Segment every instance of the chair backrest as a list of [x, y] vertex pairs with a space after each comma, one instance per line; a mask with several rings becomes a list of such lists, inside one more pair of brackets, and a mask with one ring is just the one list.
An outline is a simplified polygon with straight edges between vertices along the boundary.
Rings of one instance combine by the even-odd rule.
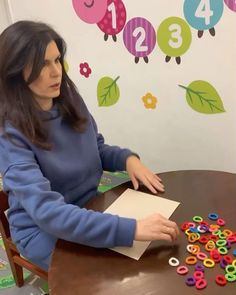
[[23, 274], [23, 267], [29, 270], [42, 278], [46, 280], [48, 279], [48, 272], [45, 271], [36, 265], [32, 263], [20, 255], [20, 254], [15, 245], [12, 241], [10, 232], [9, 225], [5, 212], [9, 207], [8, 200], [8, 195], [2, 191], [0, 191], [0, 230], [6, 251], [11, 268], [15, 281], [17, 286], [21, 287], [24, 283]]
[[1, 233], [3, 237], [5, 235], [6, 238], [9, 238], [10, 236], [9, 224], [5, 214], [5, 212], [9, 207], [8, 200], [8, 196], [2, 191], [0, 191], [0, 221]]

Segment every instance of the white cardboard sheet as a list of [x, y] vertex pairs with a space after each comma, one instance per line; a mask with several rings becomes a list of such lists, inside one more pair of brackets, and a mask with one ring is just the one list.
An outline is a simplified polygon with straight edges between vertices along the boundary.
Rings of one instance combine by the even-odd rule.
[[[138, 219], [142, 219], [154, 213], [159, 213], [168, 219], [171, 216], [180, 203], [175, 201], [164, 198], [141, 192], [130, 189], [128, 189], [121, 195], [111, 206], [107, 208], [105, 212], [118, 215], [122, 217], [126, 217]], [[134, 241], [133, 247], [119, 247], [112, 248], [110, 249], [136, 260], [138, 260], [142, 255], [151, 242]]]

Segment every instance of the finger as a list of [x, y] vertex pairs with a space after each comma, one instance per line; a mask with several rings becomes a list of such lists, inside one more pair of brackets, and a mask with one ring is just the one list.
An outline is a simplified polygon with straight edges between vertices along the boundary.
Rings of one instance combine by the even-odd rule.
[[156, 177], [152, 175], [153, 176], [148, 176], [146, 177], [150, 184], [157, 190], [163, 192], [164, 190], [164, 186]]
[[172, 239], [170, 235], [165, 233], [160, 233], [162, 234], [159, 234], [157, 239], [159, 240], [163, 240], [167, 241], [172, 242]]
[[142, 180], [143, 183], [152, 193], [157, 194], [157, 191], [152, 185], [147, 178], [146, 178]]
[[162, 180], [158, 175], [154, 174], [158, 181], [162, 182]]
[[177, 237], [175, 229], [171, 227], [163, 227], [163, 233], [168, 234], [170, 237], [171, 235], [171, 239], [172, 241], [176, 240]]
[[139, 184], [136, 178], [134, 177], [135, 176], [131, 177], [131, 179], [134, 189], [137, 190], [139, 186]]
[[176, 239], [179, 234], [179, 230], [178, 227], [176, 223], [167, 219], [168, 220], [164, 221], [165, 226], [169, 228], [172, 228], [175, 232], [175, 233]]

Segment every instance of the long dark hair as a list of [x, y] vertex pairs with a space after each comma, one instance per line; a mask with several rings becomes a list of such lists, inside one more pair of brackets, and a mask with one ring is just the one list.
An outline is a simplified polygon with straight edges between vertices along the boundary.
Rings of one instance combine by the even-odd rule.
[[[79, 132], [83, 132], [86, 125], [86, 119], [82, 117], [80, 105], [82, 100], [74, 84], [68, 76], [64, 68], [64, 58], [66, 51], [66, 43], [58, 33], [45, 23], [29, 21], [18, 21], [4, 30], [0, 36], [0, 126], [3, 130], [7, 121], [23, 133], [33, 144], [44, 149], [51, 149], [51, 144], [48, 140], [48, 136], [47, 127], [41, 117], [28, 85], [37, 79], [43, 67], [46, 48], [51, 41], [55, 41], [61, 56], [60, 61], [62, 65], [62, 78], [60, 95], [58, 101], [59, 107], [63, 117], [73, 128]], [[23, 79], [23, 71], [28, 64], [32, 65], [32, 70], [27, 82]], [[4, 130], [6, 136], [10, 136], [9, 135]]]

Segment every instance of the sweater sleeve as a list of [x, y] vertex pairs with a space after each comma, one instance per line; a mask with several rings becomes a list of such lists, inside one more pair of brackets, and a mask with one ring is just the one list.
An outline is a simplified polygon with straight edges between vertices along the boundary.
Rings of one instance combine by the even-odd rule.
[[125, 171], [126, 169], [126, 161], [129, 156], [134, 155], [138, 157], [139, 159], [139, 156], [135, 153], [130, 150], [125, 148], [121, 148], [117, 146], [113, 146], [105, 144], [104, 138], [102, 134], [98, 133], [98, 131], [96, 123], [92, 116], [91, 116], [94, 129], [96, 133], [97, 138], [98, 150], [99, 150], [100, 156], [102, 162], [103, 170], [114, 172], [112, 171]]
[[[25, 143], [17, 138], [17, 145], [6, 139], [0, 136], [0, 172], [3, 176], [4, 188], [9, 194], [10, 208], [13, 201], [18, 203], [19, 210], [23, 210], [28, 214], [35, 224], [43, 230], [59, 238], [90, 246], [97, 247], [132, 246], [134, 238], [136, 222], [134, 219], [125, 218], [109, 214], [102, 213], [84, 209], [74, 205], [65, 203], [64, 198], [60, 193], [51, 190], [50, 183], [43, 175], [39, 167], [32, 151]], [[14, 217], [10, 221], [14, 223]]]

